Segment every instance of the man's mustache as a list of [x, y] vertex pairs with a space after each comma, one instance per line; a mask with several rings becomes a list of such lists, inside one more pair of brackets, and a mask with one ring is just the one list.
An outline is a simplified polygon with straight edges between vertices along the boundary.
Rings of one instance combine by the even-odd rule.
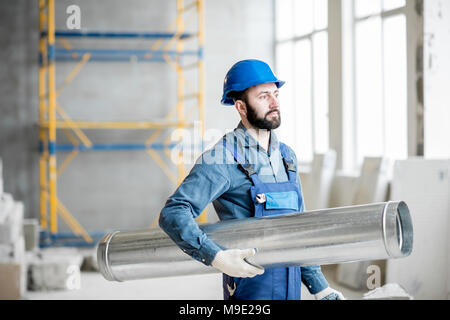
[[277, 109], [278, 110], [273, 110], [268, 112], [265, 116], [271, 115], [270, 114], [275, 112], [279, 114], [277, 115], [280, 115], [280, 111]]

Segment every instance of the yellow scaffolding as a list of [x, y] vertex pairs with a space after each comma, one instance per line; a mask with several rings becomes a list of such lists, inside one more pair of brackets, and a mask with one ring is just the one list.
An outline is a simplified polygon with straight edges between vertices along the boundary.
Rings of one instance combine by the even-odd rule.
[[[176, 0], [176, 19], [166, 33], [120, 32], [95, 32], [59, 31], [55, 30], [55, 0], [39, 0], [39, 79], [38, 83], [39, 99], [40, 187], [40, 226], [52, 236], [58, 236], [58, 215], [64, 220], [75, 235], [80, 236], [88, 243], [92, 243], [93, 239], [58, 198], [57, 187], [58, 176], [81, 151], [92, 150], [145, 150], [176, 186], [185, 178], [185, 167], [181, 160], [177, 162], [177, 174], [173, 172], [156, 150], [160, 149], [170, 156], [170, 151], [176, 144], [166, 140], [163, 144], [154, 144], [164, 129], [181, 129], [194, 127], [185, 108], [186, 99], [197, 99], [198, 117], [197, 122], [200, 126], [200, 137], [203, 142], [204, 130], [204, 67], [203, 58], [204, 36], [204, 13], [203, 0], [193, 0], [186, 6], [184, 0]], [[110, 122], [92, 121], [73, 121], [59, 104], [57, 100], [59, 94], [77, 75], [88, 62], [103, 61], [109, 55], [115, 57], [107, 61], [125, 61], [129, 60], [165, 62], [173, 68], [177, 76], [177, 102], [162, 121], [114, 121]], [[156, 39], [150, 50], [120, 50], [74, 49], [67, 39], [74, 37], [119, 38], [137, 38]], [[153, 130], [150, 136], [143, 144], [133, 145], [94, 145], [83, 130], [88, 129], [128, 129]], [[76, 65], [58, 87], [55, 78], [56, 61], [77, 61]], [[186, 34], [186, 25], [193, 21], [185, 19], [185, 13], [196, 11], [198, 31]], [[58, 145], [56, 139], [57, 130], [61, 130], [71, 143], [70, 147]], [[197, 89], [189, 82], [184, 73], [198, 70]], [[197, 50], [184, 50], [184, 40], [197, 38]], [[183, 65], [181, 58], [184, 54], [197, 57], [197, 61], [188, 65]], [[56, 156], [58, 151], [71, 151], [57, 168]], [[206, 223], [206, 212], [203, 212], [197, 221]], [[55, 44], [57, 37], [63, 48], [57, 48]], [[152, 223], [151, 227], [156, 225], [158, 216]], [[178, 156], [182, 158], [182, 150], [178, 150]]]

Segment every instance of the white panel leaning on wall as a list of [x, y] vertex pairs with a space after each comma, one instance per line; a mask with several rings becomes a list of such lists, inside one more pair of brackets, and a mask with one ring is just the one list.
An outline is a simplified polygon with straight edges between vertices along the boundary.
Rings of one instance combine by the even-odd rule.
[[404, 259], [390, 260], [387, 263], [386, 281], [391, 282], [396, 282], [406, 289], [416, 299], [448, 299], [450, 290], [450, 212], [450, 160], [426, 160], [418, 158], [395, 162], [392, 184], [391, 200], [402, 200], [406, 202], [410, 210], [413, 224], [414, 233], [413, 250], [410, 256]]

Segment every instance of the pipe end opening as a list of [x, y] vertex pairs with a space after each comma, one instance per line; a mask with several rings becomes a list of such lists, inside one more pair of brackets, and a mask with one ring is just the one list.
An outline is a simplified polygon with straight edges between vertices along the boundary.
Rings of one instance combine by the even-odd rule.
[[413, 247], [413, 227], [409, 209], [406, 203], [402, 201], [397, 202], [390, 202], [388, 203], [386, 212], [384, 216], [384, 225], [385, 243], [389, 254], [391, 258], [397, 258], [406, 257], [411, 254]]

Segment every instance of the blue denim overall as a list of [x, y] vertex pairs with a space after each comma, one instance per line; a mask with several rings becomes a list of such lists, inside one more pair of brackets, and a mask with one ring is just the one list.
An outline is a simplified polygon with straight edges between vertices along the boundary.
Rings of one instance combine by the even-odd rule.
[[[263, 183], [259, 178], [257, 173], [252, 166], [241, 156], [237, 150], [228, 144], [224, 138], [223, 144], [227, 149], [233, 153], [235, 159], [251, 180], [253, 185], [250, 189], [250, 193], [254, 204], [254, 216], [257, 217], [276, 215], [299, 212], [303, 206], [303, 198], [296, 181], [297, 175], [294, 162], [289, 155], [288, 147], [280, 142], [280, 150], [289, 180], [287, 182], [273, 183]], [[282, 268], [266, 268], [264, 274], [256, 276], [252, 278], [239, 278], [233, 277], [223, 274], [223, 287], [225, 300], [299, 300], [301, 296], [301, 271], [300, 267], [286, 267]]]

